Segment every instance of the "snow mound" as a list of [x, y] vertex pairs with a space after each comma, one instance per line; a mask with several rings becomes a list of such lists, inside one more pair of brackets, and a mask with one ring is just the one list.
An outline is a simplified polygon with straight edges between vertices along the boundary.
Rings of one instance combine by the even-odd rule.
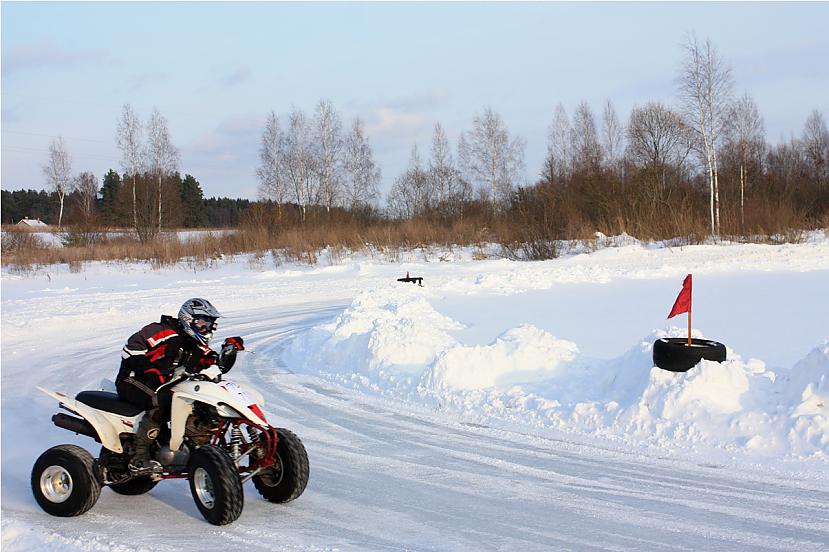
[[463, 329], [463, 325], [438, 313], [423, 296], [415, 290], [379, 290], [365, 291], [332, 323], [317, 326], [294, 341], [286, 355], [288, 362], [314, 371], [349, 376], [359, 374], [370, 377], [362, 381], [372, 388], [406, 385], [410, 387], [419, 380], [425, 366], [430, 366], [441, 353], [457, 345], [457, 341], [447, 332]]
[[566, 364], [578, 356], [578, 348], [575, 343], [559, 339], [531, 325], [523, 325], [505, 332], [489, 346], [456, 346], [449, 349], [425, 372], [423, 382], [428, 387], [448, 389], [466, 390], [542, 381], [566, 374]]
[[788, 437], [792, 448], [802, 455], [809, 455], [829, 457], [829, 339], [794, 366], [789, 377], [788, 394], [788, 404], [795, 404], [790, 414], [792, 422]]
[[[686, 373], [667, 372], [652, 365], [652, 345], [657, 338], [685, 336], [685, 329], [654, 330], [621, 356], [607, 361], [582, 356], [577, 344], [527, 324], [508, 329], [487, 345], [463, 344], [450, 333], [465, 327], [438, 312], [428, 299], [428, 291], [417, 289], [384, 288], [363, 293], [334, 322], [317, 326], [293, 342], [287, 360], [298, 369], [327, 377], [357, 388], [452, 411], [490, 422], [509, 421], [622, 440], [667, 451], [704, 449], [772, 456], [829, 458], [829, 340], [787, 372], [779, 375], [759, 359], [744, 360], [730, 348], [724, 363], [704, 361]], [[693, 336], [704, 337], [696, 329]]]

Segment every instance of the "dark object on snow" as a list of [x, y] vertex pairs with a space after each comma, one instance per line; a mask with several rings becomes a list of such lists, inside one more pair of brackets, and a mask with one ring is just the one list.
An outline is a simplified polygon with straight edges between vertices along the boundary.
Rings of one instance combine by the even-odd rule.
[[654, 341], [653, 352], [653, 361], [655, 365], [662, 369], [674, 372], [685, 372], [697, 364], [703, 359], [718, 362], [726, 361], [726, 347], [721, 343], [709, 340], [693, 338], [689, 348], [687, 338], [662, 338]]
[[398, 278], [397, 281], [402, 282], [412, 283], [416, 283], [420, 286], [422, 287], [422, 282], [423, 278], [421, 277], [410, 277], [409, 273], [407, 272], [405, 277], [403, 278]]

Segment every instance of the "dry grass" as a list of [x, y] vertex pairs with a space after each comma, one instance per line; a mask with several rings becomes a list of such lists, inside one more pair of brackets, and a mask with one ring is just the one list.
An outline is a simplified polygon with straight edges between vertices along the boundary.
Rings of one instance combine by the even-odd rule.
[[[589, 244], [595, 241], [596, 230], [608, 235], [628, 234], [644, 240], [670, 240], [677, 244], [699, 243], [708, 237], [708, 222], [704, 208], [687, 198], [673, 210], [663, 205], [635, 204], [629, 210], [613, 209], [587, 214], [566, 198], [554, 197], [546, 207], [533, 198], [522, 211], [511, 211], [497, 218], [482, 212], [451, 220], [437, 218], [400, 221], [320, 220], [281, 226], [270, 221], [248, 221], [234, 232], [210, 233], [184, 240], [174, 235], [143, 243], [127, 234], [100, 234], [90, 244], [75, 240], [62, 247], [49, 246], [36, 233], [15, 227], [4, 228], [2, 243], [2, 263], [13, 270], [24, 273], [47, 265], [66, 264], [73, 271], [81, 271], [84, 262], [148, 262], [155, 269], [182, 263], [194, 269], [211, 267], [221, 260], [245, 253], [252, 253], [248, 263], [255, 268], [262, 268], [269, 262], [277, 266], [287, 262], [316, 263], [323, 249], [334, 263], [352, 252], [362, 252], [370, 257], [390, 262], [400, 261], [402, 251], [424, 249], [424, 256], [430, 256], [435, 248], [450, 252], [455, 247], [477, 247], [474, 258], [486, 258], [484, 244], [501, 243], [505, 256], [520, 260], [556, 258], [566, 240]], [[784, 204], [756, 203], [746, 210], [746, 231], [739, 232], [739, 217], [732, 210], [723, 213], [724, 234], [731, 239], [766, 242], [796, 242], [803, 239], [804, 229], [828, 227], [829, 214], [819, 221], [810, 221], [803, 213]]]

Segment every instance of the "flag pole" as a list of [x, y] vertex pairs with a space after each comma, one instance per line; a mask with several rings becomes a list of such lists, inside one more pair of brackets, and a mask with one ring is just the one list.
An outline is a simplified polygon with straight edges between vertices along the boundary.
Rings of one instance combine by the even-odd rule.
[[692, 307], [689, 303], [688, 318], [688, 338], [687, 347], [691, 347], [692, 343], [691, 342], [691, 319]]

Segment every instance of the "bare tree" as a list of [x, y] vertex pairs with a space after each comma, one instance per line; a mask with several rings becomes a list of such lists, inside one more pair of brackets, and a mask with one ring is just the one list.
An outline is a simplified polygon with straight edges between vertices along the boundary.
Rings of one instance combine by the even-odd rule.
[[802, 136], [802, 144], [806, 160], [812, 175], [820, 186], [825, 186], [827, 183], [827, 175], [829, 172], [829, 130], [827, 130], [827, 125], [822, 113], [818, 110], [814, 109], [805, 124]]
[[601, 141], [607, 165], [611, 172], [615, 174], [619, 174], [621, 167], [621, 162], [624, 149], [624, 130], [618, 119], [615, 109], [611, 101], [608, 99], [605, 105], [603, 113], [601, 129]]
[[733, 103], [729, 110], [727, 123], [724, 129], [725, 140], [728, 148], [737, 151], [739, 167], [740, 191], [740, 206], [741, 228], [745, 228], [745, 216], [744, 212], [745, 200], [745, 193], [748, 176], [748, 169], [751, 165], [758, 166], [765, 147], [764, 125], [756, 104], [747, 92]]
[[93, 173], [89, 172], [82, 172], [74, 179], [74, 190], [77, 200], [77, 207], [85, 223], [89, 224], [94, 217], [96, 208], [96, 203], [98, 192], [98, 184], [97, 179]]
[[691, 149], [692, 137], [689, 130], [678, 113], [658, 102], [651, 102], [642, 107], [634, 107], [631, 113], [627, 131], [628, 140], [627, 157], [637, 166], [649, 168], [657, 177], [661, 192], [666, 188], [669, 170], [681, 168]]
[[711, 230], [713, 235], [718, 235], [720, 231], [719, 186], [718, 181], [717, 147], [721, 140], [723, 126], [727, 116], [733, 85], [731, 69], [720, 56], [715, 46], [708, 39], [701, 44], [694, 35], [689, 35], [684, 46], [686, 56], [682, 63], [679, 79], [679, 93], [688, 118], [693, 124], [700, 146], [699, 151], [706, 165], [709, 185]]
[[364, 132], [362, 122], [358, 119], [354, 119], [351, 130], [345, 140], [345, 170], [344, 189], [345, 203], [353, 211], [368, 205], [379, 196], [378, 187], [381, 176], [380, 168], [375, 163], [372, 151]]
[[473, 127], [466, 138], [466, 155], [473, 180], [480, 182], [487, 189], [493, 211], [497, 210], [499, 203], [508, 199], [513, 188], [523, 178], [524, 168], [524, 141], [519, 137], [510, 137], [508, 130], [501, 117], [490, 108], [486, 108], [482, 115], [476, 115], [473, 120]]
[[429, 163], [429, 174], [436, 199], [436, 204], [442, 209], [454, 195], [457, 187], [457, 174], [451, 149], [445, 132], [439, 122], [435, 124], [433, 134], [431, 152], [431, 157]]
[[314, 140], [317, 150], [317, 160], [315, 164], [318, 183], [317, 190], [319, 197], [319, 202], [324, 205], [329, 213], [332, 206], [334, 206], [342, 192], [342, 156], [343, 144], [341, 120], [330, 100], [324, 99], [318, 103], [313, 121], [314, 135]]
[[409, 164], [405, 172], [396, 179], [390, 191], [388, 201], [391, 211], [399, 217], [404, 218], [413, 218], [424, 214], [430, 209], [433, 198], [427, 171], [425, 170], [416, 145], [413, 145], [410, 156]]
[[288, 127], [285, 139], [285, 174], [297, 204], [300, 208], [301, 220], [305, 222], [307, 213], [307, 209], [316, 196], [315, 189], [315, 164], [316, 158], [312, 141], [311, 133], [305, 113], [295, 107], [289, 115]]
[[585, 102], [581, 102], [574, 113], [572, 133], [572, 147], [574, 163], [576, 170], [591, 174], [596, 174], [600, 168], [602, 156], [594, 115], [589, 105]]
[[571, 137], [571, 125], [565, 109], [560, 103], [556, 107], [552, 123], [548, 129], [548, 139], [547, 156], [545, 160], [545, 172], [550, 180], [554, 178], [564, 179], [569, 177], [572, 173], [572, 153], [570, 149]]
[[281, 218], [282, 205], [286, 200], [288, 191], [283, 166], [285, 155], [285, 138], [280, 128], [278, 119], [275, 113], [271, 112], [268, 117], [263, 131], [260, 149], [260, 166], [256, 169], [256, 174], [259, 181], [259, 194], [261, 198], [273, 200], [277, 205], [278, 218]]
[[154, 108], [149, 121], [147, 131], [148, 135], [147, 152], [147, 159], [151, 175], [157, 180], [157, 208], [158, 234], [162, 231], [162, 186], [164, 177], [174, 174], [178, 170], [179, 156], [177, 148], [172, 144], [166, 118], [159, 113], [158, 108]]
[[123, 105], [121, 118], [118, 123], [116, 134], [117, 145], [122, 154], [121, 166], [124, 174], [124, 179], [132, 177], [132, 197], [133, 227], [137, 232], [138, 226], [136, 184], [136, 178], [144, 169], [144, 148], [142, 142], [142, 124], [128, 103]]
[[61, 229], [65, 197], [71, 185], [71, 168], [72, 160], [62, 137], [60, 135], [50, 143], [48, 162], [42, 167], [51, 189], [58, 195], [60, 205], [59, 209], [58, 228]]

